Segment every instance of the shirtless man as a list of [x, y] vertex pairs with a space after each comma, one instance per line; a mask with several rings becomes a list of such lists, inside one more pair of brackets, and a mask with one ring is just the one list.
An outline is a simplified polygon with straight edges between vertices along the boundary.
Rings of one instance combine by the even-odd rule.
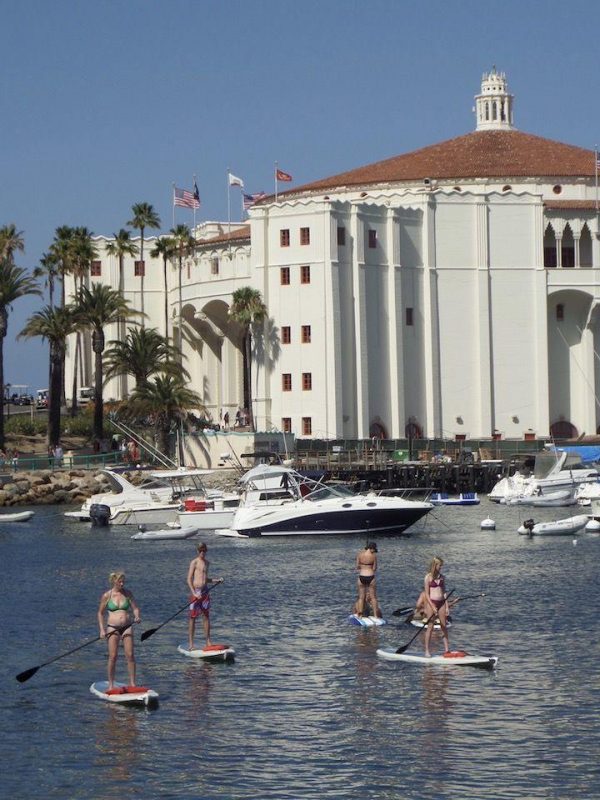
[[189, 611], [189, 621], [188, 625], [189, 643], [189, 650], [194, 650], [194, 639], [196, 620], [198, 616], [202, 615], [203, 628], [206, 639], [206, 645], [210, 647], [210, 596], [208, 592], [208, 585], [222, 583], [223, 579], [212, 579], [208, 577], [209, 563], [206, 558], [207, 544], [200, 542], [197, 547], [198, 556], [190, 562], [187, 578], [187, 583], [192, 595]]
[[358, 589], [358, 599], [356, 605], [356, 613], [359, 617], [363, 615], [365, 608], [365, 604], [368, 593], [370, 603], [372, 607], [373, 615], [379, 618], [381, 617], [381, 610], [378, 603], [376, 592], [376, 584], [375, 575], [377, 568], [377, 546], [375, 542], [368, 542], [364, 549], [359, 552], [356, 558], [356, 569], [358, 573], [357, 587]]

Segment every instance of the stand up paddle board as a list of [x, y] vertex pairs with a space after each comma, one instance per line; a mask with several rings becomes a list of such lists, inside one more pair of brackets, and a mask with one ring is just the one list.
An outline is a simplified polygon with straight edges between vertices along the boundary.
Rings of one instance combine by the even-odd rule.
[[115, 682], [114, 689], [108, 689], [108, 681], [97, 681], [90, 686], [90, 691], [98, 697], [111, 703], [134, 704], [141, 704], [147, 706], [158, 703], [159, 696], [157, 692], [146, 687], [140, 686], [130, 686]]
[[377, 617], [371, 616], [366, 616], [360, 617], [355, 614], [353, 614], [348, 617], [349, 624], [356, 625], [364, 627], [368, 627], [379, 626], [386, 624], [386, 620]]
[[[412, 625], [416, 627], [421, 628], [425, 627], [426, 620], [412, 618], [409, 622]], [[437, 620], [434, 624], [434, 630], [439, 630], [442, 628]], [[452, 626], [452, 622], [450, 617], [447, 622], [447, 626], [448, 628]]]
[[470, 654], [464, 651], [451, 651], [446, 654], [428, 657], [421, 655], [402, 653], [397, 653], [395, 649], [390, 647], [376, 649], [377, 655], [381, 658], [392, 661], [402, 661], [408, 663], [422, 665], [461, 666], [469, 666], [492, 670], [496, 665], [498, 661], [498, 657], [494, 656], [478, 656]]
[[190, 658], [201, 659], [212, 661], [219, 661], [232, 662], [235, 657], [235, 650], [230, 646], [226, 644], [217, 644], [206, 646], [201, 649], [197, 649], [189, 650], [185, 644], [182, 644], [177, 647], [178, 652]]

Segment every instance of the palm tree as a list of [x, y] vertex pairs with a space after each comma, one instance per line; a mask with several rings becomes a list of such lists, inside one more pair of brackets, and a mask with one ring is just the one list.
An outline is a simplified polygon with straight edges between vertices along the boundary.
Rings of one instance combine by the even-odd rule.
[[[128, 230], [121, 228], [117, 234], [113, 234], [113, 241], [106, 244], [106, 252], [110, 255], [117, 257], [119, 265], [119, 278], [118, 289], [124, 297], [124, 268], [123, 270], [124, 259], [125, 255], [134, 256], [138, 253], [138, 246], [131, 239], [131, 235]], [[118, 328], [118, 340], [122, 342], [125, 337], [125, 329], [124, 322], [120, 321]], [[121, 383], [121, 399], [126, 395], [126, 387], [125, 374], [121, 373], [123, 376]]]
[[39, 266], [34, 268], [33, 273], [33, 278], [44, 278], [44, 287], [48, 288], [49, 296], [49, 303], [50, 307], [54, 307], [54, 294], [55, 282], [60, 273], [60, 263], [58, 257], [52, 252], [43, 254], [40, 260]]
[[18, 267], [7, 258], [3, 258], [0, 262], [0, 448], [4, 449], [4, 395], [5, 391], [4, 380], [3, 347], [8, 325], [8, 314], [13, 302], [23, 296], [36, 294], [41, 296], [41, 292], [34, 278], [26, 273], [24, 268]]
[[133, 217], [127, 224], [134, 228], [139, 229], [141, 238], [140, 251], [140, 258], [142, 266], [141, 277], [141, 311], [144, 315], [144, 277], [145, 273], [144, 250], [144, 233], [147, 228], [152, 228], [156, 229], [160, 228], [161, 222], [159, 216], [151, 204], [144, 202], [140, 202], [132, 206]]
[[119, 375], [130, 374], [134, 376], [137, 388], [147, 382], [150, 376], [159, 373], [175, 377], [179, 375], [189, 380], [189, 373], [181, 365], [182, 356], [179, 349], [169, 344], [167, 338], [162, 336], [155, 328], [130, 329], [125, 341], [112, 341], [104, 357], [105, 376], [106, 380]]
[[155, 245], [149, 254], [154, 258], [162, 257], [163, 261], [164, 293], [164, 315], [165, 321], [164, 336], [168, 339], [169, 335], [168, 284], [167, 263], [176, 254], [176, 243], [172, 238], [165, 236], [157, 240]]
[[69, 226], [60, 226], [56, 229], [54, 239], [50, 247], [49, 254], [56, 260], [57, 268], [61, 281], [61, 306], [66, 304], [65, 278], [71, 272], [73, 228]]
[[48, 445], [54, 447], [59, 444], [62, 396], [62, 378], [66, 348], [67, 337], [75, 331], [76, 323], [73, 306], [57, 307], [49, 305], [33, 314], [28, 320], [18, 338], [40, 337], [49, 342], [49, 365], [50, 371], [48, 417]]
[[[131, 420], [150, 416], [153, 420], [159, 449], [166, 455], [170, 455], [170, 434], [173, 427], [185, 421], [189, 411], [198, 410], [204, 415], [205, 410], [200, 397], [197, 393], [187, 387], [182, 377], [163, 376], [158, 375], [152, 381], [140, 384], [134, 391], [123, 408], [119, 410], [119, 415]], [[182, 452], [180, 447], [179, 459], [182, 464]]]
[[248, 411], [251, 428], [254, 432], [254, 422], [252, 406], [251, 375], [252, 327], [263, 322], [267, 315], [267, 309], [264, 303], [260, 292], [250, 287], [242, 287], [233, 292], [231, 308], [229, 310], [229, 317], [242, 327], [243, 381], [244, 404]]
[[14, 255], [15, 251], [24, 252], [24, 240], [22, 231], [17, 231], [16, 226], [11, 223], [0, 228], [0, 259], [7, 259], [10, 263], [14, 262]]
[[183, 224], [179, 224], [171, 229], [169, 233], [174, 243], [174, 251], [177, 255], [178, 261], [178, 304], [179, 346], [181, 350], [183, 345], [182, 334], [182, 275], [183, 257], [193, 252], [196, 246], [196, 242], [188, 226]]
[[92, 334], [92, 349], [95, 355], [94, 378], [94, 435], [98, 441], [103, 440], [103, 355], [105, 347], [105, 336], [104, 329], [109, 325], [125, 320], [132, 319], [140, 314], [131, 308], [120, 292], [100, 283], [94, 283], [91, 288], [81, 286], [77, 295], [76, 310], [75, 314], [77, 322], [83, 327], [91, 328]]

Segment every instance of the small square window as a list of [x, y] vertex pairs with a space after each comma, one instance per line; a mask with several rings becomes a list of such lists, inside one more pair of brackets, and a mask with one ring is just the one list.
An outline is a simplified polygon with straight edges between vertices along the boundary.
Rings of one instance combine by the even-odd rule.
[[559, 322], [564, 320], [564, 305], [562, 304], [557, 304], [556, 307], [556, 318]]
[[98, 277], [102, 275], [101, 264], [101, 260], [93, 260], [90, 265], [90, 276], [94, 277]]
[[139, 277], [145, 276], [145, 261], [141, 260], [134, 261], [134, 276]]
[[211, 258], [211, 274], [214, 275], [218, 275], [219, 273], [219, 258], [215, 256]]
[[300, 280], [301, 284], [308, 284], [311, 282], [310, 275], [310, 266], [302, 266], [300, 269]]
[[290, 247], [290, 233], [289, 229], [280, 229], [280, 247]]
[[280, 281], [281, 285], [290, 285], [290, 267], [280, 267]]
[[303, 391], [308, 391], [312, 390], [312, 373], [302, 373], [302, 387]]
[[281, 427], [283, 432], [286, 433], [291, 433], [292, 431], [292, 427], [291, 418], [287, 417], [283, 418], [282, 419], [282, 423]]
[[312, 435], [312, 417], [302, 417], [302, 431], [303, 435], [307, 436]]
[[292, 391], [292, 375], [288, 373], [284, 373], [282, 376], [282, 391]]
[[369, 229], [368, 234], [368, 248], [373, 249], [377, 247], [377, 231], [373, 229]]
[[291, 340], [291, 326], [282, 326], [281, 331], [281, 344], [290, 344]]
[[311, 343], [311, 325], [301, 325], [301, 343]]
[[338, 246], [345, 246], [346, 242], [346, 228], [340, 225], [337, 229], [337, 242]]
[[406, 318], [406, 325], [409, 326], [413, 326], [414, 323], [413, 318], [414, 317], [413, 312], [413, 308], [408, 306], [405, 310]]
[[310, 245], [310, 227], [300, 227], [300, 245]]

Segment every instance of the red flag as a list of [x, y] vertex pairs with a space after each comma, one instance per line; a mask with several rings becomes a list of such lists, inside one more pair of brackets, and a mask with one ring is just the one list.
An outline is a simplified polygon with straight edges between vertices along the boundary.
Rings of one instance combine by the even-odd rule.
[[289, 174], [280, 169], [276, 169], [276, 178], [278, 181], [285, 182], [291, 182], [294, 178]]

